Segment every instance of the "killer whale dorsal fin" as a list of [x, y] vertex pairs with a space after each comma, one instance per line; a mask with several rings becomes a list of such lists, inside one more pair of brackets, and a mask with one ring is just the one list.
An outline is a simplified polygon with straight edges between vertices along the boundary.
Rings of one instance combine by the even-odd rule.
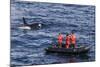
[[24, 17], [23, 16], [23, 21], [24, 25], [28, 25], [26, 22]]

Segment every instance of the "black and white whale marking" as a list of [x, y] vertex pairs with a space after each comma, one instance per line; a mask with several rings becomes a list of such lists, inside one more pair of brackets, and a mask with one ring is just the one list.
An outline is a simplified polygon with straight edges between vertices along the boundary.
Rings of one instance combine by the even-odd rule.
[[41, 29], [44, 24], [40, 23], [36, 23], [30, 24], [26, 23], [25, 18], [23, 16], [23, 21], [24, 25], [18, 28], [25, 29]]

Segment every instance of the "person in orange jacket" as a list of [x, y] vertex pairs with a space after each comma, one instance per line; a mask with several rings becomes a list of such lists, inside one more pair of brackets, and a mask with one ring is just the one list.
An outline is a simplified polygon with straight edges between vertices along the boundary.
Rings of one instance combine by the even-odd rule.
[[66, 36], [66, 48], [69, 48], [70, 44], [70, 35], [68, 33]]
[[60, 32], [58, 36], [58, 45], [61, 49], [62, 46], [63, 36]]
[[71, 47], [72, 45], [75, 49], [76, 45], [76, 37], [73, 31], [70, 36], [71, 42]]

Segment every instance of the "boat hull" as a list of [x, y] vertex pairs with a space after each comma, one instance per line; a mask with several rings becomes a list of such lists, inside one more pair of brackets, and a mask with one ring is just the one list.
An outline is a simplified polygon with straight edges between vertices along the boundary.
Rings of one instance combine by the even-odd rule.
[[47, 51], [45, 52], [50, 52], [63, 53], [73, 54], [86, 53], [90, 50], [91, 47], [89, 46], [81, 46], [83, 47], [71, 48], [61, 48], [55, 47], [57, 48], [50, 47], [52, 48], [48, 48], [44, 49]]

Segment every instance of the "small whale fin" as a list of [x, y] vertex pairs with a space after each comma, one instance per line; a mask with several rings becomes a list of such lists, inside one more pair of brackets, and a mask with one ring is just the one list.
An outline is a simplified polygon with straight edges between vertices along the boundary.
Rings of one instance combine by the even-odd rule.
[[24, 25], [28, 25], [26, 22], [24, 17], [23, 16], [23, 21]]

